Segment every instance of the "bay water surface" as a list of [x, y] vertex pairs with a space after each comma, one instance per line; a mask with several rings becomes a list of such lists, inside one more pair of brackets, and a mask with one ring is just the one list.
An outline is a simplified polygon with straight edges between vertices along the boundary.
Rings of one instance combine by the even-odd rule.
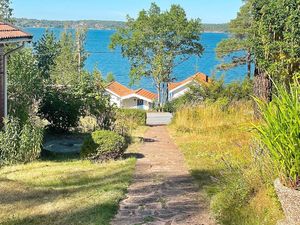
[[[88, 30], [85, 49], [90, 54], [86, 62], [85, 67], [88, 71], [92, 71], [96, 66], [101, 72], [104, 78], [108, 74], [106, 73], [112, 72], [118, 82], [129, 87], [130, 80], [129, 73], [130, 69], [130, 65], [128, 60], [122, 56], [120, 50], [111, 51], [109, 48], [110, 38], [116, 31], [104, 30]], [[220, 62], [216, 56], [215, 49], [218, 43], [224, 39], [228, 38], [230, 34], [222, 33], [203, 33], [201, 36], [201, 42], [205, 49], [204, 54], [200, 57], [192, 56], [189, 60], [181, 64], [174, 69], [173, 76], [178, 82], [192, 75], [197, 71], [204, 73], [210, 76], [214, 74], [218, 77], [224, 75], [225, 82], [228, 83], [237, 80], [243, 80], [247, 71], [244, 65], [226, 72], [217, 72], [216, 67]], [[34, 41], [38, 41], [47, 30], [43, 28], [27, 28], [25, 30], [34, 36]], [[155, 89], [151, 79], [142, 79], [139, 83], [134, 85], [132, 88], [137, 88], [142, 87], [155, 92]], [[52, 28], [52, 30], [58, 39], [63, 29]]]

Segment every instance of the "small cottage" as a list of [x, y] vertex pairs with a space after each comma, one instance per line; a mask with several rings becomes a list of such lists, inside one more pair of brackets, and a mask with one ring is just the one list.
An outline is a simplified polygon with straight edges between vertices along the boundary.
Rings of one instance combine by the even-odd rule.
[[171, 101], [180, 97], [184, 95], [189, 89], [191, 85], [200, 85], [204, 83], [208, 83], [211, 82], [211, 79], [206, 75], [202, 73], [199, 72], [194, 75], [180, 82], [175, 82], [169, 83], [168, 88], [169, 97], [169, 101]]
[[157, 99], [157, 95], [149, 91], [144, 89], [132, 90], [121, 84], [115, 81], [109, 84], [106, 88], [106, 92], [110, 95], [110, 98], [111, 104], [115, 104], [117, 107], [122, 108], [137, 109], [150, 110], [154, 108], [156, 99]]

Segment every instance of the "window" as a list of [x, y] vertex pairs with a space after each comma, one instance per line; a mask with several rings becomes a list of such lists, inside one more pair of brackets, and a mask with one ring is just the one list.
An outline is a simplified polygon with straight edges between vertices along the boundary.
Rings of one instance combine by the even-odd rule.
[[144, 100], [140, 99], [138, 99], [137, 102], [137, 106], [140, 106], [144, 105]]

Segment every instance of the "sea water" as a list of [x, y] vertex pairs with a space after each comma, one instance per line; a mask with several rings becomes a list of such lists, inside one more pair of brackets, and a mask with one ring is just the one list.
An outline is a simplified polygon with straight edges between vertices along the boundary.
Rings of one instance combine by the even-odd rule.
[[[116, 32], [111, 30], [88, 30], [85, 48], [89, 55], [84, 66], [88, 71], [92, 71], [96, 66], [105, 78], [109, 71], [113, 73], [117, 81], [124, 85], [129, 86], [130, 82], [129, 72], [130, 70], [130, 64], [128, 60], [122, 56], [120, 49], [113, 51], [109, 49], [110, 37]], [[234, 69], [224, 72], [217, 71], [217, 67], [221, 62], [216, 58], [215, 48], [219, 42], [229, 37], [229, 34], [225, 33], [203, 33], [201, 36], [201, 42], [205, 50], [201, 57], [192, 56], [189, 60], [181, 64], [174, 69], [172, 76], [178, 81], [183, 80], [199, 71], [208, 75], [211, 76], [215, 74], [219, 77], [223, 75], [226, 83], [236, 80], [243, 80], [246, 74], [246, 66], [240, 66]], [[132, 87], [137, 88], [141, 87], [155, 92], [155, 89], [151, 79], [143, 79]], [[47, 29], [41, 28], [27, 28], [25, 30], [34, 36], [34, 41], [38, 41]], [[52, 30], [58, 39], [63, 30], [64, 29], [53, 28]]]

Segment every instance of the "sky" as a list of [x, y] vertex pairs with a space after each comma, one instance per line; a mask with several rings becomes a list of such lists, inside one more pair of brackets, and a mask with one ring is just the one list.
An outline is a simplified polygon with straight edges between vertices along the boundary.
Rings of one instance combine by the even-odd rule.
[[12, 0], [12, 6], [14, 10], [14, 16], [18, 18], [44, 19], [51, 20], [79, 20], [83, 19], [102, 20], [109, 20], [126, 21], [126, 15], [130, 15], [132, 17], [136, 17], [139, 11], [150, 7], [151, 2], [155, 2], [164, 10], [168, 9], [173, 4], [180, 4], [186, 11], [188, 18], [200, 18], [203, 23], [224, 23], [228, 22], [235, 17], [239, 9], [242, 4], [242, 0]]

